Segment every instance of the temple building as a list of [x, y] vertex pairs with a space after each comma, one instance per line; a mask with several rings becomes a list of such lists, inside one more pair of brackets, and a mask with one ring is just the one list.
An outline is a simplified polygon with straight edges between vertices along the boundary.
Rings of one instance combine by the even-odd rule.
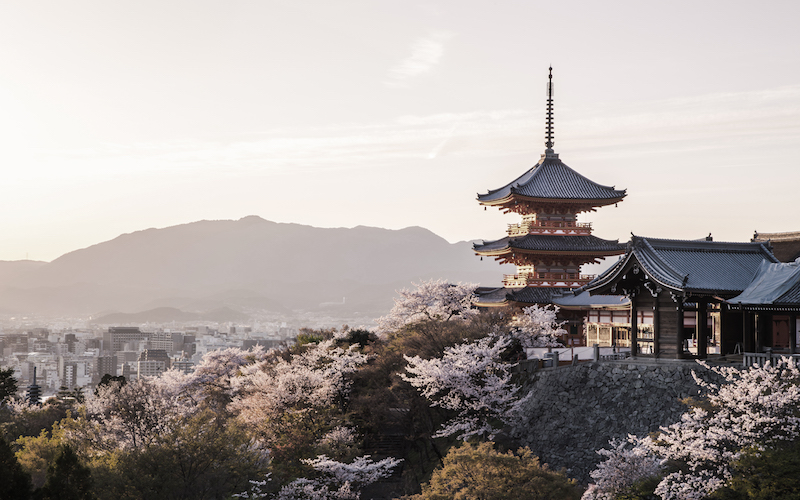
[[788, 263], [793, 262], [800, 257], [800, 232], [760, 233], [756, 231], [751, 241], [765, 243], [772, 247], [773, 254], [782, 262]]
[[[764, 265], [779, 263], [767, 246], [760, 242], [738, 243], [716, 242], [710, 237], [699, 240], [674, 240], [643, 237], [634, 235], [628, 244], [625, 256], [583, 288], [591, 294], [622, 294], [630, 299], [630, 341], [631, 355], [667, 358], [707, 357], [710, 353], [718, 355], [757, 350], [772, 343], [770, 326], [765, 324], [771, 316], [761, 313], [759, 325], [755, 326], [757, 304], [752, 297], [782, 298], [784, 293], [768, 293], [762, 288], [743, 297], [742, 293], [759, 280], [754, 280]], [[788, 285], [776, 290], [786, 292], [795, 284], [798, 275], [784, 269], [781, 275]], [[646, 313], [650, 318], [649, 325], [642, 325]], [[769, 306], [785, 305], [779, 302]]]
[[516, 274], [503, 276], [502, 287], [478, 289], [477, 305], [482, 307], [503, 306], [528, 306], [534, 304], [556, 304], [562, 308], [561, 318], [568, 321], [570, 336], [578, 338], [583, 336], [583, 325], [588, 311], [594, 309], [627, 309], [627, 300], [616, 297], [590, 297], [587, 293], [578, 299], [571, 291], [589, 283], [595, 277], [581, 274], [581, 266], [590, 263], [599, 263], [602, 258], [624, 254], [625, 248], [616, 240], [604, 240], [593, 235], [591, 224], [578, 222], [578, 214], [594, 211], [600, 207], [616, 204], [624, 199], [626, 192], [612, 187], [601, 185], [583, 176], [565, 164], [554, 150], [554, 140], [552, 68], [550, 68], [548, 87], [545, 151], [536, 165], [506, 185], [477, 196], [478, 202], [485, 207], [495, 207], [506, 213], [512, 212], [521, 216], [521, 222], [508, 225], [506, 237], [492, 241], [485, 241], [472, 247], [477, 255], [516, 265]]

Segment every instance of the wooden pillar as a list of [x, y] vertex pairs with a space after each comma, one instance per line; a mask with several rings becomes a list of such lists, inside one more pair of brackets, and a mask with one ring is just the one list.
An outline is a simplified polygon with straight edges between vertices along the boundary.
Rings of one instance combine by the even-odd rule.
[[631, 352], [631, 357], [636, 357], [638, 354], [638, 314], [636, 306], [636, 295], [634, 294], [630, 296], [631, 304], [631, 330], [630, 334]]
[[676, 296], [677, 302], [677, 326], [676, 324], [677, 337], [676, 358], [683, 358], [683, 341], [685, 337], [684, 326], [684, 301], [682, 296]]
[[763, 352], [764, 322], [765, 324], [763, 314], [755, 313], [755, 326], [754, 330], [755, 338], [755, 343], [754, 347], [755, 352]]
[[698, 300], [697, 323], [697, 335], [698, 339], [697, 344], [697, 354], [700, 359], [705, 359], [707, 356], [708, 323], [707, 305], [708, 305], [705, 299]]
[[754, 325], [755, 318], [753, 314], [743, 309], [743, 348], [744, 352], [756, 352], [756, 337]]
[[658, 357], [660, 353], [660, 344], [659, 340], [660, 332], [659, 299], [661, 294], [655, 297], [653, 308], [653, 353], [654, 357]]
[[797, 350], [796, 340], [797, 322], [797, 315], [798, 314], [794, 313], [790, 315], [789, 328], [790, 332], [790, 354], [795, 354]]

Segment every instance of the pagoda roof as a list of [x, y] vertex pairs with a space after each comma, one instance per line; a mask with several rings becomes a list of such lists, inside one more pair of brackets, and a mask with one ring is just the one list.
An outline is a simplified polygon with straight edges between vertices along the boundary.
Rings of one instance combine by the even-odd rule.
[[625, 252], [625, 247], [619, 244], [618, 240], [604, 240], [591, 235], [553, 235], [527, 234], [527, 235], [512, 237], [508, 236], [497, 240], [473, 245], [473, 249], [477, 254], [494, 255], [505, 253], [514, 250], [530, 253], [553, 253], [599, 255], [616, 255]]
[[649, 238], [633, 235], [627, 247], [626, 254], [613, 266], [582, 288], [592, 293], [615, 293], [615, 284], [626, 278], [631, 269], [635, 275], [640, 268], [647, 277], [661, 287], [674, 291], [692, 294], [721, 295], [739, 294], [750, 284], [757, 272], [762, 261], [779, 262], [763, 243], [746, 243], [718, 242], [707, 240], [676, 240]]
[[597, 206], [601, 206], [616, 203], [626, 196], [626, 190], [617, 190], [613, 187], [601, 185], [585, 177], [566, 165], [553, 153], [547, 153], [542, 155], [540, 162], [519, 177], [499, 189], [491, 190], [486, 194], [478, 195], [478, 200], [481, 204], [490, 205], [502, 204], [514, 198], [529, 199], [540, 201], [565, 202], [591, 202]]
[[553, 298], [569, 292], [570, 288], [542, 287], [508, 288], [501, 287], [496, 288], [479, 288], [476, 292], [477, 297], [476, 305], [485, 307], [510, 305], [512, 302], [527, 304], [549, 304], [553, 303]]
[[500, 306], [515, 303], [520, 305], [547, 304], [554, 304], [566, 310], [611, 309], [625, 309], [630, 305], [630, 301], [627, 297], [616, 295], [598, 295], [592, 296], [586, 292], [573, 290], [568, 288], [546, 287], [501, 288], [480, 288], [475, 292], [478, 296], [477, 305], [484, 306]]

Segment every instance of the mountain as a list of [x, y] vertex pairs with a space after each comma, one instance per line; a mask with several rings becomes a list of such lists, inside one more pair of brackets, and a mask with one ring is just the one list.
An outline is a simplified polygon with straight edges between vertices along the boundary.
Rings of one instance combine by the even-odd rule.
[[469, 242], [450, 243], [425, 228], [416, 227], [394, 230], [360, 226], [353, 228], [320, 228], [297, 224], [275, 223], [253, 215], [239, 220], [202, 221], [159, 229], [150, 229], [122, 235], [112, 240], [66, 254], [49, 263], [2, 262], [0, 266], [0, 302], [4, 310], [32, 314], [84, 315], [112, 311], [133, 313], [170, 306], [191, 313], [203, 313], [222, 308], [248, 312], [263, 311], [275, 312], [331, 310], [381, 315], [390, 309], [396, 290], [419, 280], [434, 278], [490, 284], [498, 284], [504, 269], [495, 262], [481, 262], [473, 253]]

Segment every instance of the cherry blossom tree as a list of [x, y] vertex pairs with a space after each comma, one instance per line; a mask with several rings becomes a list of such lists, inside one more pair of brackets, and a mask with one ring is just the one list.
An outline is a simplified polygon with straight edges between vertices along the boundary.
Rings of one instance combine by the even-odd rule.
[[367, 356], [359, 352], [356, 345], [346, 349], [335, 347], [335, 340], [331, 339], [311, 347], [301, 354], [293, 355], [290, 361], [281, 360], [272, 365], [265, 363], [256, 366], [260, 369], [253, 370], [236, 380], [234, 385], [241, 389], [242, 395], [236, 398], [231, 405], [245, 422], [259, 424], [292, 409], [298, 410], [311, 407], [324, 407], [335, 403], [337, 399], [346, 395], [350, 384], [347, 375], [353, 372], [367, 361]]
[[613, 440], [609, 442], [611, 449], [605, 449], [597, 450], [597, 453], [605, 458], [590, 475], [596, 482], [589, 487], [582, 497], [582, 500], [612, 500], [618, 495], [627, 491], [637, 483], [646, 479], [655, 477], [661, 474], [665, 460], [656, 456], [650, 449], [650, 437], [642, 439], [630, 434], [627, 440]]
[[[769, 362], [762, 367], [753, 366], [743, 370], [733, 367], [712, 367], [700, 361], [708, 373], [719, 375], [720, 383], [711, 383], [693, 371], [695, 382], [707, 391], [704, 399], [684, 414], [679, 422], [660, 429], [658, 436], [651, 440], [638, 441], [658, 458], [682, 465], [680, 469], [663, 477], [654, 493], [664, 500], [702, 499], [723, 486], [731, 477], [731, 465], [748, 450], [765, 450], [800, 439], [800, 370], [792, 359], [785, 358], [773, 364]], [[614, 477], [624, 474], [625, 461], [608, 460], [591, 475], [599, 482], [614, 483]], [[619, 452], [611, 449], [611, 454]]]
[[681, 421], [663, 429], [652, 449], [665, 458], [686, 463], [689, 472], [676, 472], [665, 477], [655, 491], [665, 499], [689, 498], [687, 488], [698, 493], [697, 499], [719, 488], [731, 476], [730, 465], [748, 448], [761, 450], [800, 438], [800, 370], [792, 359], [785, 358], [777, 362], [742, 370], [732, 367], [711, 367], [701, 362], [705, 368], [723, 377], [723, 383], [716, 384], [708, 382], [694, 373], [696, 382], [708, 391], [706, 405], [694, 407], [683, 415]]
[[86, 408], [91, 421], [83, 428], [86, 433], [82, 438], [91, 440], [95, 446], [105, 449], [136, 448], [150, 444], [177, 424], [182, 416], [187, 416], [194, 411], [194, 406], [182, 401], [177, 393], [171, 390], [169, 385], [159, 383], [154, 379], [138, 379], [122, 386], [115, 384], [99, 387], [94, 398], [87, 402]]
[[358, 457], [350, 463], [345, 463], [333, 460], [324, 455], [320, 455], [313, 459], [302, 460], [305, 464], [310, 466], [318, 473], [319, 477], [315, 479], [299, 478], [284, 486], [276, 493], [265, 492], [265, 487], [271, 479], [269, 474], [265, 480], [257, 481], [251, 481], [251, 489], [247, 492], [232, 495], [237, 498], [259, 499], [270, 498], [277, 500], [358, 500], [360, 496], [360, 490], [369, 485], [383, 478], [391, 476], [392, 470], [403, 461], [392, 457], [375, 462], [367, 455]]
[[255, 433], [261, 437], [265, 447], [269, 449], [275, 465], [289, 467], [288, 475], [294, 474], [298, 458], [315, 453], [317, 449], [347, 451], [353, 446], [343, 446], [332, 441], [343, 436], [331, 435], [331, 431], [346, 423], [344, 409], [351, 383], [350, 375], [369, 359], [366, 355], [358, 351], [358, 345], [353, 345], [346, 349], [336, 346], [336, 340], [331, 339], [315, 345], [307, 344], [300, 353], [291, 355], [288, 360], [282, 359], [258, 363], [241, 376], [234, 379], [234, 386], [240, 395], [234, 398], [228, 408]]
[[523, 347], [559, 347], [563, 346], [558, 337], [567, 333], [561, 326], [565, 323], [557, 321], [556, 316], [559, 309], [553, 305], [548, 305], [541, 307], [537, 305], [524, 308], [521, 315], [517, 315], [512, 323], [511, 335], [519, 340]]
[[378, 333], [384, 336], [396, 332], [409, 325], [428, 321], [443, 322], [454, 320], [466, 320], [476, 315], [477, 311], [472, 305], [475, 298], [475, 290], [478, 285], [461, 283], [453, 284], [441, 279], [424, 281], [415, 285], [415, 289], [403, 289], [398, 292], [400, 297], [395, 300], [395, 304], [388, 315], [378, 318]]
[[522, 402], [518, 394], [520, 388], [512, 382], [510, 369], [514, 365], [501, 361], [501, 355], [512, 343], [511, 337], [491, 335], [476, 341], [447, 348], [441, 358], [423, 359], [418, 356], [411, 357], [405, 356], [407, 363], [406, 370], [410, 375], [401, 374], [401, 378], [416, 388], [435, 406], [458, 412], [457, 416], [446, 423], [433, 437], [439, 437], [457, 434], [459, 439], [465, 439], [477, 435], [484, 435], [491, 439], [497, 434], [496, 423], [509, 423], [517, 413]]

